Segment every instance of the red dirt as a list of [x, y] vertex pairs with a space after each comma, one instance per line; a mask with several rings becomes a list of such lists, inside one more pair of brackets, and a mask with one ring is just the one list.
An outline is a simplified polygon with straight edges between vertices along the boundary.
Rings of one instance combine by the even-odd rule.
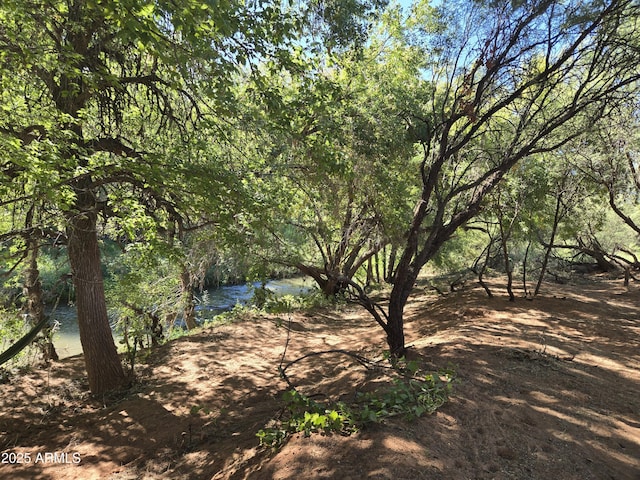
[[[349, 436], [331, 435], [293, 436], [277, 453], [259, 447], [255, 433], [279, 415], [286, 386], [277, 373], [291, 319], [287, 361], [310, 352], [339, 348], [377, 359], [385, 347], [382, 331], [357, 307], [280, 316], [262, 316], [238, 323], [211, 328], [160, 347], [137, 369], [138, 382], [127, 394], [96, 400], [88, 396], [81, 357], [70, 358], [1, 385], [0, 448], [0, 478], [69, 480], [78, 478], [122, 480], [145, 479], [485, 479], [640, 480], [640, 291], [637, 286], [626, 289], [619, 282], [604, 281], [578, 286], [547, 285], [544, 296], [531, 300], [488, 299], [479, 287], [438, 298], [417, 290], [407, 310], [406, 332], [411, 356], [433, 370], [453, 364], [458, 374], [451, 400], [434, 414], [409, 422], [397, 417]], [[338, 354], [309, 357], [286, 370], [305, 393], [350, 398], [370, 380], [370, 374], [348, 356]]]

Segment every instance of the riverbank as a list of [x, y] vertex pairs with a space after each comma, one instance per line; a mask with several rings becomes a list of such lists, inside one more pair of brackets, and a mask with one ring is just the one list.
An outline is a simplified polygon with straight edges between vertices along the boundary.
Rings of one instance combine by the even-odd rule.
[[[287, 315], [258, 315], [241, 322], [208, 328], [155, 349], [138, 370], [137, 384], [125, 396], [94, 399], [88, 397], [81, 357], [54, 363], [49, 370], [38, 370], [1, 387], [0, 449], [7, 454], [28, 454], [32, 460], [40, 452], [66, 453], [68, 462], [0, 463], [0, 478], [73, 480], [77, 478], [117, 480], [261, 479], [443, 479], [583, 480], [609, 478], [637, 480], [640, 463], [640, 289], [622, 287], [621, 282], [602, 281], [578, 286], [549, 284], [535, 300], [488, 298], [479, 286], [439, 297], [418, 289], [407, 307], [406, 332], [411, 358], [427, 369], [455, 368], [456, 380], [451, 401], [434, 414], [409, 421], [396, 416], [350, 436], [296, 434], [277, 452], [259, 447], [256, 433], [283, 415], [282, 393], [288, 388], [278, 374], [278, 365], [313, 352], [344, 349], [372, 360], [381, 359], [385, 346], [383, 331], [359, 308], [319, 309]], [[319, 402], [329, 397], [348, 400], [381, 377], [342, 354], [305, 357], [287, 371], [290, 380]]]
[[[199, 295], [196, 311], [200, 321], [210, 320], [216, 315], [229, 311], [239, 304], [243, 305], [251, 301], [255, 288], [260, 288], [262, 283], [256, 282], [252, 284], [224, 285], [219, 287], [206, 290]], [[82, 347], [80, 342], [76, 311], [73, 306], [64, 305], [56, 307], [55, 311], [48, 312], [53, 322], [58, 322], [53, 340], [59, 359], [68, 358], [82, 353]], [[276, 296], [292, 295], [296, 296], [304, 294], [312, 290], [315, 284], [310, 277], [295, 277], [284, 279], [270, 280], [264, 286]], [[115, 324], [112, 324], [112, 332], [117, 345], [122, 352], [125, 347], [120, 345], [120, 339], [116, 332]]]

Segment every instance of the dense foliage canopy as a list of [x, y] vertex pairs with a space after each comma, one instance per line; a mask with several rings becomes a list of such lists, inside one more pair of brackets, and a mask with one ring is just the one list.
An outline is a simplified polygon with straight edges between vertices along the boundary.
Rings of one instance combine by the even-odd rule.
[[[0, 7], [0, 229], [7, 309], [18, 302], [37, 324], [60, 281], [46, 282], [45, 269], [61, 252], [67, 255], [91, 391], [99, 394], [127, 382], [111, 334], [107, 305], [121, 318], [150, 318], [156, 335], [160, 324], [181, 314], [189, 327], [195, 326], [194, 293], [205, 284], [256, 279], [297, 272], [311, 276], [327, 296], [344, 294], [364, 307], [386, 334], [392, 356], [404, 355], [403, 311], [419, 274], [428, 263], [442, 270], [472, 269], [480, 279], [488, 269], [506, 272], [510, 298], [515, 274], [521, 269], [527, 295], [527, 273], [538, 281], [531, 294], [538, 294], [548, 269], [588, 260], [605, 269], [622, 269], [632, 276], [640, 267], [640, 166], [638, 158], [638, 81], [640, 73], [640, 6], [633, 0], [415, 2], [409, 6], [377, 1], [248, 2], [104, 0], [5, 0]], [[378, 304], [370, 297], [368, 287], [383, 280], [392, 284], [387, 304]]]

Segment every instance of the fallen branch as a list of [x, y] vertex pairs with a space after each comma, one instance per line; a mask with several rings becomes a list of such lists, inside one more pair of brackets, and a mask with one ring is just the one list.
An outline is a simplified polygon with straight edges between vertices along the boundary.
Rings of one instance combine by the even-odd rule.
[[48, 323], [48, 319], [45, 317], [26, 334], [17, 341], [10, 347], [4, 352], [0, 356], [0, 365], [4, 364], [14, 357], [30, 344], [34, 340], [37, 335], [44, 327]]

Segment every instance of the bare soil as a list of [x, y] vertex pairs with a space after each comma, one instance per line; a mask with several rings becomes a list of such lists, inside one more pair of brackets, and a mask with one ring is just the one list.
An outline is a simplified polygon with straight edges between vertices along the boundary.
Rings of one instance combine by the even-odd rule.
[[[418, 287], [407, 309], [406, 333], [411, 357], [432, 370], [454, 365], [457, 377], [451, 400], [433, 415], [410, 421], [397, 417], [350, 435], [294, 435], [278, 452], [259, 447], [256, 432], [281, 414], [286, 385], [277, 372], [288, 338], [287, 361], [312, 352], [342, 349], [379, 360], [385, 347], [383, 331], [357, 306], [277, 316], [262, 316], [205, 330], [155, 349], [137, 369], [137, 381], [128, 392], [99, 399], [88, 396], [81, 357], [74, 357], [0, 384], [0, 479], [112, 479], [483, 479], [640, 480], [640, 288], [624, 288], [620, 282], [602, 280], [583, 285], [547, 285], [541, 297], [510, 302], [504, 297], [488, 298], [478, 286], [438, 298]], [[382, 379], [348, 356], [337, 353], [307, 357], [286, 371], [305, 394], [347, 399]]]

